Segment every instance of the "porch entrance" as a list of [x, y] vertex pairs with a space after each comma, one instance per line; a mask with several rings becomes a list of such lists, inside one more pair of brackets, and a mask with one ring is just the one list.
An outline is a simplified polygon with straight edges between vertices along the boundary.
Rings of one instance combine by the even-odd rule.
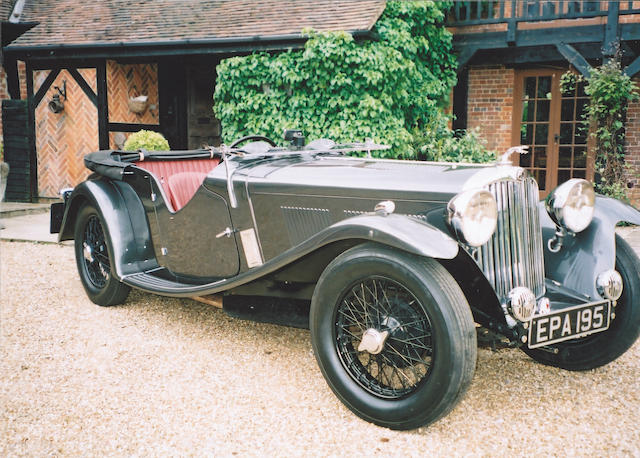
[[519, 165], [527, 168], [539, 183], [541, 199], [558, 185], [572, 178], [584, 178], [593, 181], [594, 171], [594, 157], [590, 154], [588, 128], [583, 121], [583, 114], [588, 103], [588, 97], [584, 91], [584, 83], [577, 84], [571, 91], [561, 91], [559, 83], [563, 70], [542, 69], [517, 71], [515, 77], [512, 145], [529, 145], [529, 154], [519, 156]]

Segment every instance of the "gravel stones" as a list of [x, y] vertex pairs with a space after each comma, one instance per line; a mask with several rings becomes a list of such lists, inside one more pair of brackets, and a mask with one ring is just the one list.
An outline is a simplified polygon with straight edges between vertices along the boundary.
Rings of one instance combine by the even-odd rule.
[[640, 377], [640, 341], [614, 363], [592, 371], [573, 373], [537, 364], [520, 351], [480, 349], [477, 372], [468, 394], [452, 413], [430, 427], [408, 432], [391, 431], [362, 421], [345, 408], [326, 385], [312, 355], [309, 331], [232, 319], [220, 310], [191, 300], [166, 298], [133, 291], [125, 305], [107, 308], [97, 307], [88, 300], [78, 278], [71, 246], [0, 242], [0, 456], [191, 455], [426, 455], [515, 455], [536, 454], [640, 456]]

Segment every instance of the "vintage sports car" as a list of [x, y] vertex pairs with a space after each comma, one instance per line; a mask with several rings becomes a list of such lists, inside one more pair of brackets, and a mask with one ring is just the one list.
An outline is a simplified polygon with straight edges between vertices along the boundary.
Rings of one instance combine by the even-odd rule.
[[[59, 232], [59, 240], [74, 240], [79, 276], [90, 299], [103, 307], [124, 302], [131, 287], [167, 296], [184, 297], [223, 294], [223, 309], [240, 317], [252, 309], [262, 319], [272, 311], [281, 323], [310, 327], [314, 355], [331, 389], [352, 411], [368, 421], [394, 429], [409, 429], [432, 423], [454, 407], [470, 384], [477, 361], [477, 328], [500, 337], [504, 343], [518, 347], [539, 362], [570, 370], [588, 370], [611, 362], [633, 345], [640, 331], [640, 259], [614, 229], [619, 221], [640, 225], [640, 212], [625, 203], [595, 195], [592, 185], [583, 179], [569, 179], [540, 203], [537, 182], [524, 170], [505, 159], [492, 165], [437, 163], [371, 159], [365, 152], [385, 147], [370, 142], [338, 145], [325, 138], [307, 143], [299, 131], [285, 133], [292, 145], [278, 148], [268, 137], [245, 137], [231, 145], [194, 151], [154, 152], [99, 151], [86, 156], [85, 165], [94, 172], [86, 181], [63, 193], [64, 202], [53, 206], [51, 232]], [[367, 157], [351, 157], [347, 153], [358, 150]]]

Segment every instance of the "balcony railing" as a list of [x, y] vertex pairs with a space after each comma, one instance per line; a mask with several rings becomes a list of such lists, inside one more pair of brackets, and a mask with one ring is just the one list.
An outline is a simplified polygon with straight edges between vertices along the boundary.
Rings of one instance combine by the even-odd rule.
[[[475, 0], [473, 1], [455, 1], [447, 22], [449, 26], [460, 26], [514, 22], [528, 22], [598, 17], [607, 15], [610, 4], [618, 0], [611, 1], [553, 0]], [[619, 14], [640, 14], [640, 1], [628, 1], [622, 0], [618, 2], [619, 8]]]

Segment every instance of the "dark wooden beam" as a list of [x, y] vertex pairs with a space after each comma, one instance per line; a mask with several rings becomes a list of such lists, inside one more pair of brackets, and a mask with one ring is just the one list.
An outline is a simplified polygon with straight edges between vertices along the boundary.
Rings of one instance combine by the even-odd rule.
[[625, 68], [624, 73], [630, 77], [632, 77], [636, 75], [640, 70], [640, 56], [638, 57], [637, 57]]
[[34, 102], [33, 71], [29, 62], [26, 62], [26, 78], [27, 100], [27, 116], [29, 143], [29, 179], [30, 199], [33, 201], [37, 200], [38, 194], [37, 158], [37, 154], [35, 142], [35, 109], [37, 105]]
[[104, 150], [109, 149], [108, 114], [107, 80], [106, 69], [106, 61], [101, 61], [96, 67], [97, 89], [98, 130], [99, 142], [99, 149]]
[[[493, 49], [479, 50], [467, 64], [467, 67], [474, 65], [493, 65], [520, 66], [525, 67], [534, 64], [561, 66], [566, 65], [566, 59], [558, 50], [555, 45], [542, 45], [544, 46]], [[602, 59], [602, 54], [601, 43], [583, 43], [574, 46], [587, 61], [591, 63]]]
[[505, 40], [508, 46], [513, 46], [516, 44], [517, 24], [516, 19], [512, 19], [508, 21], [508, 26], [506, 36], [506, 40]]
[[[257, 51], [280, 51], [303, 48], [308, 38], [301, 34], [297, 34], [274, 36], [256, 36], [240, 38], [193, 39], [158, 42], [110, 43], [112, 44], [91, 43], [68, 46], [51, 45], [33, 46], [19, 46], [14, 44], [3, 48], [5, 52], [24, 59], [42, 58], [54, 60], [67, 59], [114, 59], [130, 57], [148, 57], [198, 55], [231, 55], [249, 53]], [[376, 39], [376, 34], [369, 30], [350, 31], [355, 40], [369, 40]]]
[[32, 103], [34, 110], [39, 105], [46, 93], [48, 91], [60, 72], [60, 68], [52, 69], [38, 90], [33, 97]]
[[136, 132], [140, 130], [150, 130], [160, 132], [161, 130], [161, 125], [149, 124], [123, 123], [113, 123], [109, 122], [108, 125], [108, 132]]
[[561, 54], [583, 75], [586, 77], [590, 76], [591, 67], [584, 57], [572, 46], [566, 43], [560, 42], [561, 43], [556, 43], [556, 47]]
[[468, 92], [468, 78], [469, 72], [467, 68], [458, 74], [458, 80], [453, 92], [453, 112], [454, 118], [452, 122], [452, 126], [454, 130], [467, 129]]
[[5, 59], [4, 64], [3, 63], [5, 69], [7, 81], [7, 90], [11, 99], [21, 99], [19, 79], [19, 75], [17, 67], [17, 60], [13, 59]]
[[[580, 43], [603, 43], [605, 36], [605, 28], [601, 25], [592, 25], [588, 26], [580, 26], [538, 29], [519, 30], [516, 37], [515, 46], [520, 47], [526, 47], [546, 45], [554, 45], [559, 42], [570, 43], [574, 45]], [[460, 34], [454, 35], [454, 48], [459, 52], [466, 47], [474, 46], [480, 49], [493, 49], [508, 48], [507, 39], [507, 31], [495, 32]], [[620, 39], [624, 42], [640, 40], [640, 23], [619, 24]]]
[[474, 46], [469, 46], [461, 49], [458, 55], [458, 64], [457, 73], [460, 74], [465, 68], [467, 63], [472, 59], [474, 55], [478, 50], [478, 48]]
[[93, 90], [82, 76], [77, 70], [76, 68], [67, 68], [67, 70], [90, 100], [96, 107], [98, 106], [97, 95], [93, 91]]
[[619, 1], [610, 1], [608, 5], [607, 23], [605, 30], [605, 38], [603, 44], [603, 53], [604, 57], [609, 59], [615, 56], [619, 43], [620, 38], [619, 33]]

